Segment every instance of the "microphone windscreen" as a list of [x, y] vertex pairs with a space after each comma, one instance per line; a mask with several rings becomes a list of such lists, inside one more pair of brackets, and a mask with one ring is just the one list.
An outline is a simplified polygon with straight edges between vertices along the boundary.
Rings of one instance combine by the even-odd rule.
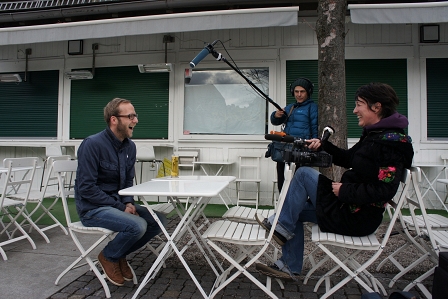
[[210, 53], [210, 50], [206, 47], [194, 58], [193, 59], [190, 63], [190, 68], [194, 68], [200, 62]]

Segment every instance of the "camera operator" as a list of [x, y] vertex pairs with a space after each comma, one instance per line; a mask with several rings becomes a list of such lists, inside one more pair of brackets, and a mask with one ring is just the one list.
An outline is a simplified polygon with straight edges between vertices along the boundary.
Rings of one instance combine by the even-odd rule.
[[[283, 132], [291, 136], [305, 139], [318, 138], [318, 106], [311, 98], [313, 91], [313, 83], [306, 78], [299, 78], [290, 84], [289, 90], [292, 96], [296, 99], [296, 103], [290, 104], [285, 107], [284, 110], [278, 110], [272, 113], [270, 118], [272, 125], [280, 125], [284, 124]], [[285, 162], [277, 162], [277, 180], [279, 193], [281, 191], [284, 181]], [[289, 114], [287, 116], [284, 111], [285, 111]]]
[[[333, 164], [349, 169], [343, 174], [340, 182], [334, 182], [311, 167], [302, 167], [297, 170], [292, 180], [283, 205], [273, 237], [282, 247], [282, 257], [272, 265], [256, 264], [256, 269], [266, 275], [287, 280], [297, 280], [296, 275], [301, 273], [303, 261], [304, 241], [303, 222], [316, 222], [322, 231], [354, 236], [364, 236], [373, 233], [381, 223], [386, 203], [396, 195], [404, 169], [410, 168], [414, 152], [411, 139], [404, 131], [408, 124], [407, 118], [395, 111], [399, 101], [393, 88], [384, 83], [373, 83], [359, 87], [355, 95], [355, 106], [353, 113], [358, 117], [358, 125], [364, 128], [359, 141], [351, 148], [347, 150], [339, 148], [329, 142], [322, 144], [319, 139], [310, 139], [308, 147], [312, 150], [323, 149], [333, 156]], [[256, 220], [261, 226], [269, 231], [275, 216], [263, 219], [257, 213]]]

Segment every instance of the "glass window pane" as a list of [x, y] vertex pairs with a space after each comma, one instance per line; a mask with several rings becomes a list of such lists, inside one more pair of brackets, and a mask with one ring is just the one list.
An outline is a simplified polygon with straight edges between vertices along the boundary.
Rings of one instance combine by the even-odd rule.
[[[267, 101], [253, 89], [239, 74], [232, 70], [194, 70], [190, 83], [185, 85], [184, 133], [185, 134], [206, 134], [239, 135], [265, 134], [267, 121]], [[258, 68], [256, 69], [248, 69], [242, 70], [245, 76], [262, 91], [267, 95], [269, 91], [269, 72], [268, 68]]]

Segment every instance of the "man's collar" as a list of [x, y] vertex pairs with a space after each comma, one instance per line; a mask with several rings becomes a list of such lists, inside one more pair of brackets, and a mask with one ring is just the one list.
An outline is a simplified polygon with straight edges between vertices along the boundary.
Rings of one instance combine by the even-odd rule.
[[119, 140], [115, 135], [112, 130], [108, 127], [106, 128], [106, 132], [110, 139], [113, 145], [118, 149], [119, 149], [128, 145], [129, 144], [129, 140], [127, 137], [122, 141]]

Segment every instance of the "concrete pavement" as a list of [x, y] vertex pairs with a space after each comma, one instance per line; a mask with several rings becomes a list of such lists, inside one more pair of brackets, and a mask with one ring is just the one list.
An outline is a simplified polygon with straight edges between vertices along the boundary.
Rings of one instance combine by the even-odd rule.
[[[0, 261], [0, 298], [29, 299], [58, 299], [62, 298], [79, 299], [105, 298], [103, 288], [94, 274], [85, 267], [71, 271], [61, 279], [59, 286], [54, 285], [55, 279], [79, 254], [71, 238], [65, 235], [58, 229], [53, 229], [47, 232], [51, 242], [47, 245], [42, 237], [34, 232], [31, 234], [37, 245], [37, 249], [33, 250], [27, 241], [21, 241], [4, 247], [8, 256], [8, 261]], [[137, 298], [203, 298], [177, 257], [172, 257], [166, 261], [166, 268], [162, 270], [156, 278], [148, 283]], [[285, 283], [285, 289], [281, 290], [277, 283], [272, 282], [272, 290], [280, 298], [319, 298], [325, 291], [322, 285], [316, 293], [312, 291], [318, 278], [324, 272], [319, 272], [304, 286], [303, 279], [296, 283]], [[214, 298], [269, 298], [246, 277], [240, 276]], [[191, 266], [193, 272], [208, 293], [214, 281], [214, 275], [202, 257], [193, 250], [190, 254], [186, 254], [186, 258]], [[129, 259], [140, 281], [151, 266], [156, 257], [146, 249], [141, 249], [130, 256]], [[356, 282], [350, 282], [335, 294], [331, 298], [340, 298], [359, 299], [364, 291]], [[124, 287], [117, 287], [109, 283], [112, 298], [131, 298], [138, 287], [127, 281]], [[407, 275], [391, 289], [386, 288], [393, 274], [376, 274], [390, 295], [393, 290], [400, 290], [416, 277], [416, 273]], [[346, 276], [341, 272], [336, 272], [331, 278], [334, 284]], [[250, 271], [263, 282], [264, 276], [260, 275], [251, 267]], [[168, 224], [172, 227], [177, 223], [171, 219]], [[91, 238], [84, 238], [83, 242], [90, 242]], [[431, 278], [426, 284], [431, 289]], [[417, 294], [419, 289], [410, 290]]]

